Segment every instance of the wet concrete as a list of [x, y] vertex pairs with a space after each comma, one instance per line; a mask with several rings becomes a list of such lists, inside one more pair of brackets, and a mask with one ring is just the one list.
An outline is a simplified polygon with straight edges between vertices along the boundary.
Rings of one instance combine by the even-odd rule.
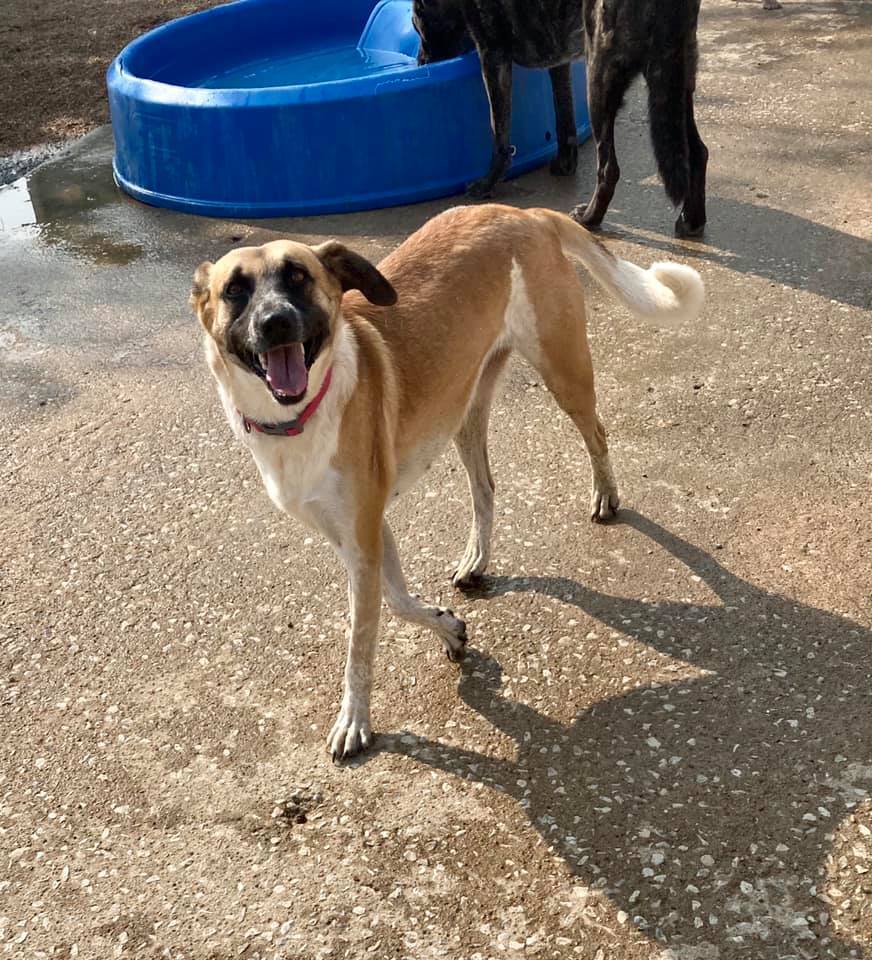
[[[492, 573], [479, 595], [455, 596], [447, 581], [467, 524], [466, 483], [452, 454], [440, 461], [392, 516], [412, 589], [452, 607], [468, 621], [473, 655], [460, 673], [447, 664], [433, 637], [385, 617], [373, 709], [379, 747], [352, 767], [331, 768], [323, 744], [339, 699], [346, 599], [342, 572], [322, 544], [273, 510], [222, 420], [185, 298], [197, 262], [286, 231], [311, 242], [337, 235], [375, 260], [450, 201], [341, 217], [245, 224], [154, 211], [118, 195], [110, 179], [111, 135], [103, 129], [0, 193], [0, 484], [0, 756], [0, 954], [19, 957], [317, 957], [582, 958], [586, 960], [816, 960], [872, 956], [872, 523], [869, 518], [872, 483], [872, 156], [872, 18], [862, 3], [802, 3], [765, 15], [757, 3], [707, 2], [700, 29], [699, 127], [711, 150], [709, 226], [704, 243], [676, 242], [648, 145], [643, 88], [632, 91], [616, 133], [622, 174], [605, 237], [618, 253], [643, 264], [666, 255], [696, 265], [708, 285], [708, 306], [696, 326], [672, 334], [644, 326], [589, 287], [590, 325], [599, 396], [626, 508], [620, 523], [592, 528], [585, 519], [589, 471], [580, 441], [528, 367], [513, 365], [491, 427], [498, 504]], [[568, 209], [591, 189], [595, 160], [587, 144], [575, 183], [535, 173], [503, 187], [504, 202]]]

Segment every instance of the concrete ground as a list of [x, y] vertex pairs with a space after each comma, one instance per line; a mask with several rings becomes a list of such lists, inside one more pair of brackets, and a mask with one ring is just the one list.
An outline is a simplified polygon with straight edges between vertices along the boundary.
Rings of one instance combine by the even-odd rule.
[[[872, 10], [864, 3], [789, 3], [772, 15], [755, 3], [706, 0], [700, 31], [699, 126], [711, 150], [709, 226], [704, 244], [677, 243], [649, 149], [642, 88], [634, 89], [618, 126], [622, 180], [608, 218], [610, 246], [643, 265], [666, 255], [697, 266], [709, 289], [704, 317], [679, 333], [643, 326], [590, 286], [592, 352], [625, 506], [619, 522], [602, 528], [586, 521], [589, 471], [581, 441], [528, 367], [514, 365], [491, 427], [498, 511], [492, 572], [480, 594], [456, 597], [448, 581], [469, 521], [465, 478], [451, 453], [395, 511], [393, 522], [414, 590], [450, 605], [468, 621], [472, 651], [462, 670], [447, 663], [434, 637], [384, 617], [374, 703], [378, 748], [353, 765], [331, 766], [324, 742], [339, 701], [346, 609], [344, 575], [326, 547], [272, 509], [252, 466], [224, 423], [185, 299], [194, 265], [234, 245], [289, 232], [308, 241], [336, 235], [376, 259], [450, 201], [360, 215], [253, 224], [200, 220], [145, 208], [116, 195], [109, 172], [111, 136], [103, 129], [0, 195], [0, 429], [0, 642], [0, 955], [21, 958], [562, 958], [589, 960], [816, 960], [872, 956], [872, 382], [872, 97]], [[537, 173], [503, 187], [502, 200], [566, 209], [590, 191], [595, 160], [586, 144], [575, 184]]]

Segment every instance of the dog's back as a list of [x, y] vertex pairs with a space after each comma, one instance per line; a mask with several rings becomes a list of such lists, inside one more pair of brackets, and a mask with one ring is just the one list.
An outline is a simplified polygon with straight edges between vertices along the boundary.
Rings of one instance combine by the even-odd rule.
[[556, 0], [475, 0], [466, 6], [468, 25], [476, 39], [488, 49], [505, 51], [519, 65], [539, 68], [548, 67], [591, 54], [592, 49], [609, 49], [616, 66], [623, 65], [635, 75], [645, 69], [648, 62], [658, 60], [671, 48], [682, 44], [686, 38], [695, 36], [700, 0]]

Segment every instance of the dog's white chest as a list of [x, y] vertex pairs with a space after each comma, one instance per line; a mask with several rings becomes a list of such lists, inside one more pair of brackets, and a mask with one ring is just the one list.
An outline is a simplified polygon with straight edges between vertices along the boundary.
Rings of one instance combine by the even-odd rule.
[[330, 438], [321, 431], [308, 436], [305, 432], [297, 437], [248, 436], [248, 445], [262, 478], [267, 493], [272, 501], [279, 509], [296, 517], [309, 524], [313, 523], [312, 508], [316, 503], [322, 508], [336, 502], [339, 497], [339, 475], [329, 464], [336, 450], [336, 436]]
[[301, 434], [294, 436], [277, 436], [244, 430], [238, 407], [244, 406], [259, 414], [264, 421], [275, 421], [275, 411], [268, 408], [261, 414], [256, 404], [261, 401], [261, 387], [248, 376], [233, 370], [216, 377], [224, 410], [236, 437], [249, 450], [261, 476], [266, 492], [275, 506], [312, 527], [320, 529], [340, 512], [342, 493], [341, 476], [331, 464], [338, 447], [341, 418], [346, 399], [353, 388], [356, 377], [354, 343], [343, 328], [338, 336], [333, 359], [333, 382], [318, 410], [304, 426]]

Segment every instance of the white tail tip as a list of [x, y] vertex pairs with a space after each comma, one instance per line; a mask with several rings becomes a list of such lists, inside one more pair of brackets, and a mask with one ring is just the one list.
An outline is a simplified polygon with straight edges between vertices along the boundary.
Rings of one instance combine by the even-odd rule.
[[654, 314], [651, 318], [670, 326], [676, 327], [686, 322], [695, 320], [699, 315], [705, 299], [705, 290], [703, 282], [697, 271], [691, 267], [673, 262], [658, 262], [651, 265], [646, 272], [648, 276], [645, 285], [656, 307]]

